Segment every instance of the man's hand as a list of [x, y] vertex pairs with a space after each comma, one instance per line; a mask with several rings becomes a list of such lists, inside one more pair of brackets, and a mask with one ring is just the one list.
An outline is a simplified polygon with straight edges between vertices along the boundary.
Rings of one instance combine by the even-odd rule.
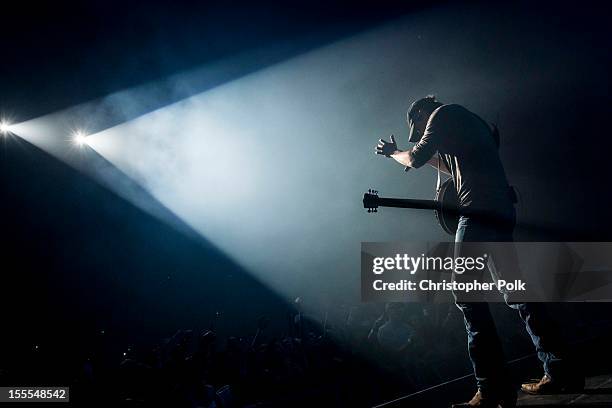
[[398, 152], [398, 150], [394, 135], [390, 135], [390, 143], [380, 138], [375, 150], [375, 154], [383, 155], [389, 158], [394, 153]]
[[406, 151], [404, 152], [398, 149], [395, 139], [394, 135], [390, 135], [390, 142], [380, 139], [375, 149], [375, 153], [379, 155], [383, 155], [388, 158], [392, 158], [399, 163], [404, 165], [406, 172], [410, 170], [410, 151]]

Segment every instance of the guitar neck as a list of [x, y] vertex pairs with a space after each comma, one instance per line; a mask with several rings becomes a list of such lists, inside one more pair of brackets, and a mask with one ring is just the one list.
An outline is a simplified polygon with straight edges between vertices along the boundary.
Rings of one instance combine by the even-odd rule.
[[384, 207], [407, 208], [416, 209], [439, 210], [443, 209], [445, 212], [450, 214], [455, 213], [463, 213], [462, 209], [458, 206], [454, 206], [446, 204], [442, 205], [440, 202], [433, 200], [407, 199], [389, 198], [379, 197], [377, 202], [379, 207]]
[[440, 203], [434, 200], [407, 199], [391, 198], [387, 198], [379, 197], [377, 201], [378, 206], [385, 207], [403, 208], [422, 209], [437, 209], [440, 207]]

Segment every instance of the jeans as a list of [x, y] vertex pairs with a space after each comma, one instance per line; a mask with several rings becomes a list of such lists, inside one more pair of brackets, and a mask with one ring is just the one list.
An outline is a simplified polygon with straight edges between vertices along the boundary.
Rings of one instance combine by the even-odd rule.
[[[506, 370], [503, 351], [488, 304], [484, 302], [460, 302], [455, 294], [456, 305], [463, 312], [468, 342], [468, 350], [479, 389], [484, 392], [498, 392], [509, 388], [511, 383]], [[563, 381], [566, 370], [565, 346], [559, 331], [547, 315], [542, 303], [511, 303], [506, 297], [506, 305], [518, 311], [523, 321], [536, 349], [538, 357], [543, 364], [545, 373], [555, 380]], [[461, 216], [455, 237], [456, 247], [456, 253], [461, 250], [460, 242], [511, 242], [514, 225], [513, 213], [509, 222], [495, 224], [480, 222], [472, 217]]]

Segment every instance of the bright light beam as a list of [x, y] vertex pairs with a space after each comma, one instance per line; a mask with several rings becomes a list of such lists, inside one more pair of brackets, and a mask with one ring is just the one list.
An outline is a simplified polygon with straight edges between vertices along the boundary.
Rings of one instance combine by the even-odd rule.
[[88, 144], [88, 137], [86, 133], [80, 130], [76, 130], [78, 131], [73, 132], [73, 137], [72, 139], [74, 144], [80, 147], [84, 147], [83, 146]]
[[6, 135], [10, 132], [11, 128], [11, 124], [7, 121], [3, 120], [1, 121], [0, 122], [0, 133], [4, 135]]
[[[390, 194], [403, 192], [402, 173], [389, 183], [390, 164], [373, 155], [372, 148], [382, 127], [405, 130], [403, 109], [407, 109], [409, 101], [431, 92], [430, 88], [420, 89], [404, 77], [417, 76], [421, 68], [410, 59], [397, 60], [406, 44], [418, 45], [414, 29], [407, 25], [370, 32], [294, 58], [90, 136], [89, 146], [142, 185], [160, 202], [265, 284], [281, 294], [320, 300], [327, 297], [350, 299], [358, 294], [359, 246], [360, 241], [401, 239], [409, 236], [403, 224], [398, 222], [391, 226], [366, 217], [360, 199], [361, 193], [371, 185], [381, 186]], [[427, 230], [438, 239], [443, 235], [431, 227], [433, 219], [429, 213], [411, 216], [411, 239], [424, 239]], [[430, 178], [423, 177], [415, 190], [431, 192], [434, 172], [426, 169]]]

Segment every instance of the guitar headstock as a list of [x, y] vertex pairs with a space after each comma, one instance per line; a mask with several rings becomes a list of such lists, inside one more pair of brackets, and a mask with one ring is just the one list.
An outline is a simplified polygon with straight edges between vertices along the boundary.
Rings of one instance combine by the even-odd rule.
[[377, 209], [379, 205], [379, 200], [378, 191], [376, 190], [369, 189], [368, 192], [364, 193], [363, 200], [363, 205], [368, 211], [368, 213], [375, 212], [377, 212]]

